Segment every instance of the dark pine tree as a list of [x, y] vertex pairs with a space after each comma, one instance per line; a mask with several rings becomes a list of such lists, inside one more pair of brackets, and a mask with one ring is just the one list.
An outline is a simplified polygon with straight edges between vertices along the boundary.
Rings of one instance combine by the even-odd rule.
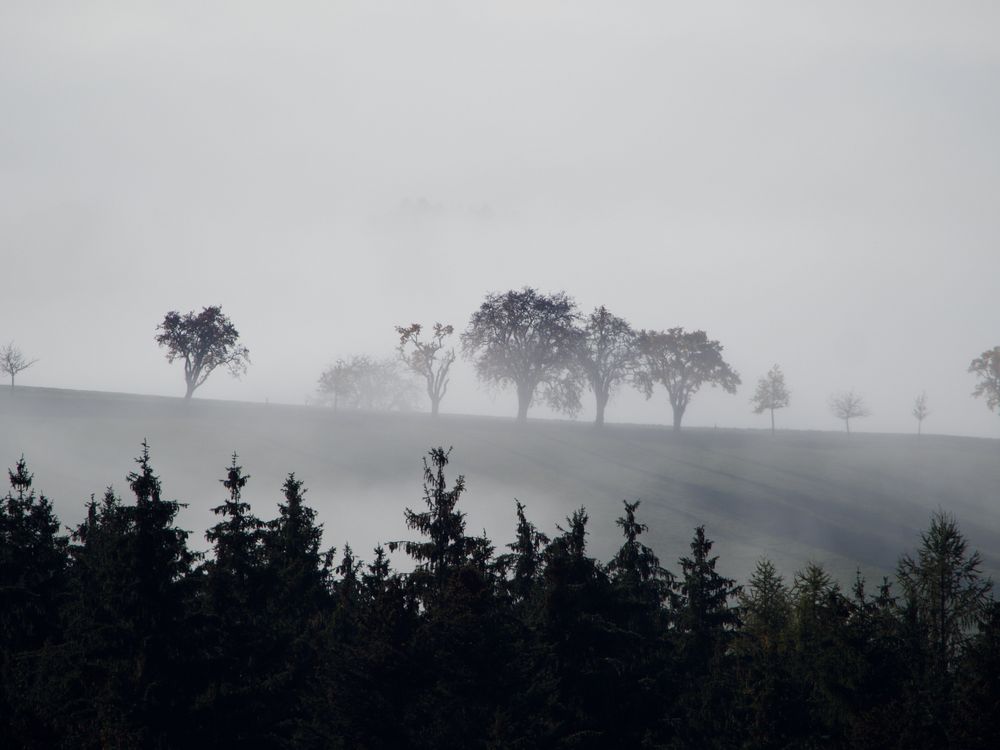
[[678, 650], [678, 666], [684, 687], [679, 696], [679, 715], [675, 717], [681, 745], [709, 747], [732, 746], [739, 721], [734, 714], [736, 680], [730, 646], [740, 622], [739, 609], [731, 604], [742, 591], [735, 581], [719, 574], [716, 569], [718, 556], [711, 556], [713, 542], [706, 537], [703, 526], [698, 526], [691, 544], [691, 555], [680, 558], [681, 574], [671, 595], [671, 599]]
[[148, 445], [144, 441], [137, 469], [126, 477], [137, 501], [134, 506], [124, 506], [109, 488], [101, 505], [91, 502], [86, 520], [72, 534], [71, 598], [67, 606], [67, 658], [72, 664], [57, 680], [66, 688], [53, 697], [61, 701], [62, 734], [67, 745], [82, 747], [140, 747], [159, 748], [196, 745], [198, 741], [192, 720], [190, 677], [196, 670], [198, 655], [190, 616], [193, 555], [186, 545], [187, 533], [173, 525], [181, 504], [162, 499], [160, 483], [150, 464]]
[[22, 455], [14, 470], [9, 470], [10, 490], [5, 498], [0, 498], [0, 735], [13, 746], [40, 746], [52, 743], [52, 737], [47, 731], [48, 721], [39, 705], [37, 692], [45, 690], [38, 680], [49, 647], [60, 638], [59, 607], [66, 588], [67, 552], [68, 539], [62, 534], [50, 501], [43, 495], [37, 495], [32, 488], [32, 476]]
[[409, 744], [413, 747], [485, 747], [492, 729], [497, 723], [508, 682], [510, 655], [510, 639], [498, 612], [491, 543], [484, 537], [470, 537], [465, 534], [465, 516], [456, 506], [466, 486], [461, 474], [449, 490], [445, 473], [450, 451], [435, 447], [424, 462], [424, 487], [425, 511], [405, 510], [406, 526], [420, 533], [425, 539], [403, 543], [404, 550], [417, 562], [411, 580], [424, 612], [413, 638], [411, 654], [418, 684], [423, 686], [409, 706]]

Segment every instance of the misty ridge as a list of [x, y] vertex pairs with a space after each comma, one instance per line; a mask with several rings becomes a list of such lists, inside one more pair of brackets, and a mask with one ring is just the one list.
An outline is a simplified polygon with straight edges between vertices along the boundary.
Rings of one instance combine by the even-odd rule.
[[1000, 736], [1000, 332], [991, 309], [999, 276], [1000, 4], [720, 3], [374, 0], [149, 4], [5, 1], [0, 10], [0, 459], [9, 471], [0, 486], [0, 748], [632, 749], [991, 748]]

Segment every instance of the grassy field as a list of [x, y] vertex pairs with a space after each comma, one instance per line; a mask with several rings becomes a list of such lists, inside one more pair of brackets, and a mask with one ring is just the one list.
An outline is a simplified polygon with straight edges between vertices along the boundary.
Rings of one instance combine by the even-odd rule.
[[348, 542], [365, 558], [375, 542], [408, 537], [402, 509], [421, 506], [421, 458], [432, 445], [454, 446], [450, 470], [467, 475], [468, 491], [463, 504], [472, 533], [484, 529], [500, 548], [513, 537], [515, 497], [527, 504], [529, 517], [547, 533], [581, 504], [589, 510], [592, 553], [605, 560], [620, 542], [615, 520], [623, 499], [641, 499], [640, 518], [651, 526], [647, 541], [670, 568], [687, 551], [693, 527], [705, 523], [723, 571], [742, 578], [759, 556], [768, 556], [788, 575], [809, 560], [821, 561], [847, 585], [858, 566], [871, 578], [891, 573], [900, 554], [914, 549], [932, 511], [941, 508], [953, 514], [995, 578], [1000, 570], [1000, 441], [953, 437], [840, 433], [713, 430], [689, 430], [677, 435], [662, 426], [608, 425], [601, 432], [582, 422], [538, 421], [519, 426], [508, 420], [481, 417], [336, 413], [322, 408], [179, 399], [20, 387], [0, 390], [0, 457], [10, 467], [23, 452], [35, 477], [35, 487], [52, 498], [61, 520], [69, 526], [81, 520], [86, 499], [109, 485], [127, 495], [125, 476], [146, 437], [167, 496], [189, 504], [180, 518], [195, 547], [205, 548], [204, 531], [214, 521], [210, 509], [225, 496], [219, 482], [234, 450], [252, 477], [245, 496], [260, 517], [273, 517], [286, 473], [293, 471], [310, 487], [308, 498], [325, 524], [327, 545]]

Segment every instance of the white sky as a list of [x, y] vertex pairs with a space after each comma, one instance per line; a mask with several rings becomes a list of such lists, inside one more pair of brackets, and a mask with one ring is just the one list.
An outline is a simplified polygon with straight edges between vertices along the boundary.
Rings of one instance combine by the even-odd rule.
[[[838, 429], [825, 404], [831, 392], [854, 387], [874, 411], [858, 430], [912, 431], [912, 398], [926, 388], [931, 407], [927, 431], [1000, 437], [1000, 418], [971, 397], [970, 359], [1000, 343], [1000, 42], [1000, 5], [994, 2], [772, 3], [563, 2], [525, 1], [43, 3], [3, 1], [0, 10], [0, 341], [13, 339], [40, 362], [21, 376], [24, 384], [181, 395], [182, 375], [152, 342], [163, 313], [220, 303], [242, 333], [255, 364], [241, 382], [217, 372], [199, 396], [301, 403], [329, 361], [353, 353], [389, 354], [396, 324], [442, 320], [462, 329], [485, 293], [528, 285], [572, 293], [585, 311], [602, 303], [640, 328], [700, 327], [719, 340], [745, 383], [737, 397], [706, 390], [692, 402], [685, 424], [764, 428], [747, 404], [755, 382], [776, 361], [786, 372], [793, 400], [778, 422], [794, 428]], [[443, 410], [514, 414], [514, 394], [488, 396], [462, 364]], [[625, 393], [609, 407], [608, 420], [669, 422], [666, 398]]]

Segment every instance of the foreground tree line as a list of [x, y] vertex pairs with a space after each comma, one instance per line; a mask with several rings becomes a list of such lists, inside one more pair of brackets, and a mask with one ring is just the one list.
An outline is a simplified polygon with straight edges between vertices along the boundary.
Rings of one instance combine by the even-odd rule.
[[[127, 503], [111, 490], [87, 504], [87, 518], [65, 537], [47, 499], [36, 494], [23, 458], [10, 473], [11, 488], [0, 509], [0, 731], [5, 747], [84, 748], [566, 748], [991, 747], [1000, 731], [1000, 608], [953, 518], [935, 513], [915, 555], [900, 558], [895, 585], [885, 580], [871, 592], [860, 575], [847, 591], [818, 564], [809, 564], [788, 583], [766, 559], [749, 572], [744, 588], [720, 574], [704, 527], [696, 528], [689, 550], [670, 571], [641, 539], [648, 529], [637, 517], [639, 502], [623, 504], [621, 547], [606, 564], [587, 554], [588, 514], [581, 508], [550, 536], [534, 527], [520, 502], [514, 507], [514, 540], [499, 551], [485, 535], [469, 536], [460, 504], [465, 479], [446, 480], [449, 451], [434, 448], [425, 460], [424, 507], [404, 510], [413, 538], [377, 547], [365, 563], [350, 550], [324, 550], [315, 511], [305, 503], [303, 482], [290, 473], [274, 520], [260, 520], [242, 496], [249, 479], [235, 457], [225, 471], [207, 556], [189, 550], [188, 533], [175, 526], [180, 503], [165, 499], [145, 444], [128, 481], [134, 500]], [[412, 573], [394, 571], [387, 555], [399, 548], [413, 560]]]

